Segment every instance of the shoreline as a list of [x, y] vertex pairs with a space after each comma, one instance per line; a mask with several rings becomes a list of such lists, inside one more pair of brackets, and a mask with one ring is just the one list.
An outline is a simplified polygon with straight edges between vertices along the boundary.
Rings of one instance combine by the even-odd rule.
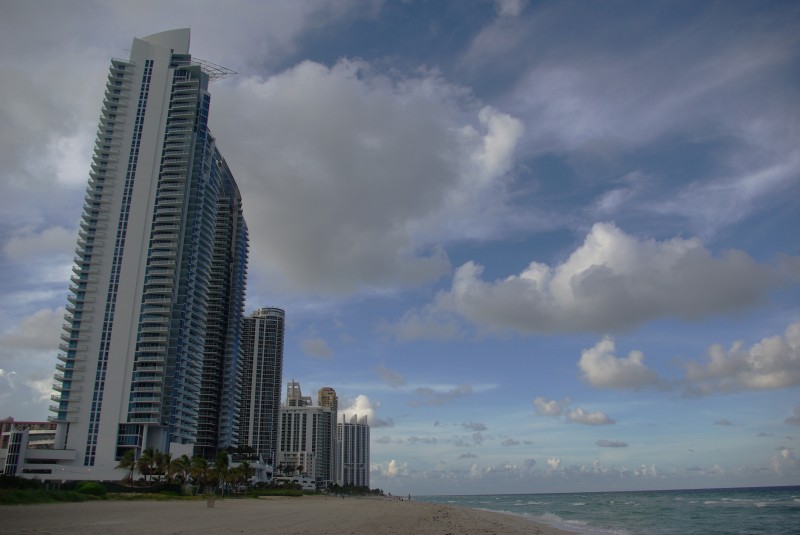
[[410, 533], [425, 535], [445, 535], [455, 533], [477, 535], [575, 535], [517, 515], [449, 505], [374, 497], [303, 496], [299, 497], [267, 497], [255, 499], [216, 499], [212, 506], [205, 500], [177, 501], [103, 501], [0, 506], [0, 530], [6, 534], [35, 534], [39, 535], [100, 534], [120, 535], [133, 533], [209, 535], [219, 533], [252, 535], [265, 533], [295, 535], [347, 534], [404, 535]]

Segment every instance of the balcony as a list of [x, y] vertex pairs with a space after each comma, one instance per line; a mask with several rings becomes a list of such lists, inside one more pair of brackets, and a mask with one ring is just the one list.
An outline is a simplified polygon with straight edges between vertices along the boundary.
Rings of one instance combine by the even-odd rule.
[[[48, 416], [46, 421], [53, 423], [74, 423], [78, 421], [77, 416]], [[58, 451], [56, 450], [46, 450], [49, 451]]]
[[81, 392], [83, 389], [82, 385], [68, 386], [66, 387], [59, 383], [52, 383], [52, 389], [59, 392]]
[[64, 397], [56, 395], [51, 395], [50, 398], [53, 401], [59, 403], [63, 401], [80, 401], [81, 397], [80, 395], [74, 394], [76, 395], [70, 394], [69, 397], [64, 398]]
[[72, 367], [68, 367], [64, 365], [60, 364], [56, 364], [56, 369], [62, 372], [73, 371], [78, 371], [83, 372], [86, 368], [85, 364], [76, 364]]
[[54, 376], [54, 380], [62, 382], [66, 380], [69, 381], [74, 381], [81, 382], [84, 380], [84, 376], [80, 374], [76, 375], [71, 376], [73, 377], [68, 378], [66, 377], [62, 374], [55, 374]]

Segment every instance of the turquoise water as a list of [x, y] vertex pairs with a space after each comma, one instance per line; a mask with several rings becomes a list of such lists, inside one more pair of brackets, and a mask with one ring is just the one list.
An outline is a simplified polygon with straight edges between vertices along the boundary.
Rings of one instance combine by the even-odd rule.
[[418, 496], [416, 500], [510, 513], [527, 517], [532, 520], [583, 535], [749, 535], [759, 534], [784, 535], [800, 534], [800, 486], [786, 487], [590, 493], [447, 496]]

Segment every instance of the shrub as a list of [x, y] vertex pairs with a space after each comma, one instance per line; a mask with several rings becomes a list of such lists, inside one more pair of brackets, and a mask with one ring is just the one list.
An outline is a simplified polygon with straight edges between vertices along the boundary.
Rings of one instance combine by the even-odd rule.
[[96, 482], [90, 481], [85, 481], [78, 484], [75, 490], [82, 494], [86, 494], [96, 496], [105, 496], [107, 492], [106, 488], [101, 484]]

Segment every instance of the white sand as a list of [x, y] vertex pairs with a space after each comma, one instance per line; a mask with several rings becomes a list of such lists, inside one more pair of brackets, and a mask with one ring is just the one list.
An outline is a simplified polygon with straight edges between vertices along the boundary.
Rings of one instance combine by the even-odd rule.
[[517, 516], [433, 504], [376, 498], [340, 498], [316, 496], [306, 496], [296, 498], [280, 497], [216, 500], [212, 509], [206, 501], [109, 501], [9, 506], [0, 506], [0, 534], [136, 534], [246, 534], [315, 535], [319, 534], [368, 535], [394, 534], [449, 535], [557, 535], [567, 533]]

